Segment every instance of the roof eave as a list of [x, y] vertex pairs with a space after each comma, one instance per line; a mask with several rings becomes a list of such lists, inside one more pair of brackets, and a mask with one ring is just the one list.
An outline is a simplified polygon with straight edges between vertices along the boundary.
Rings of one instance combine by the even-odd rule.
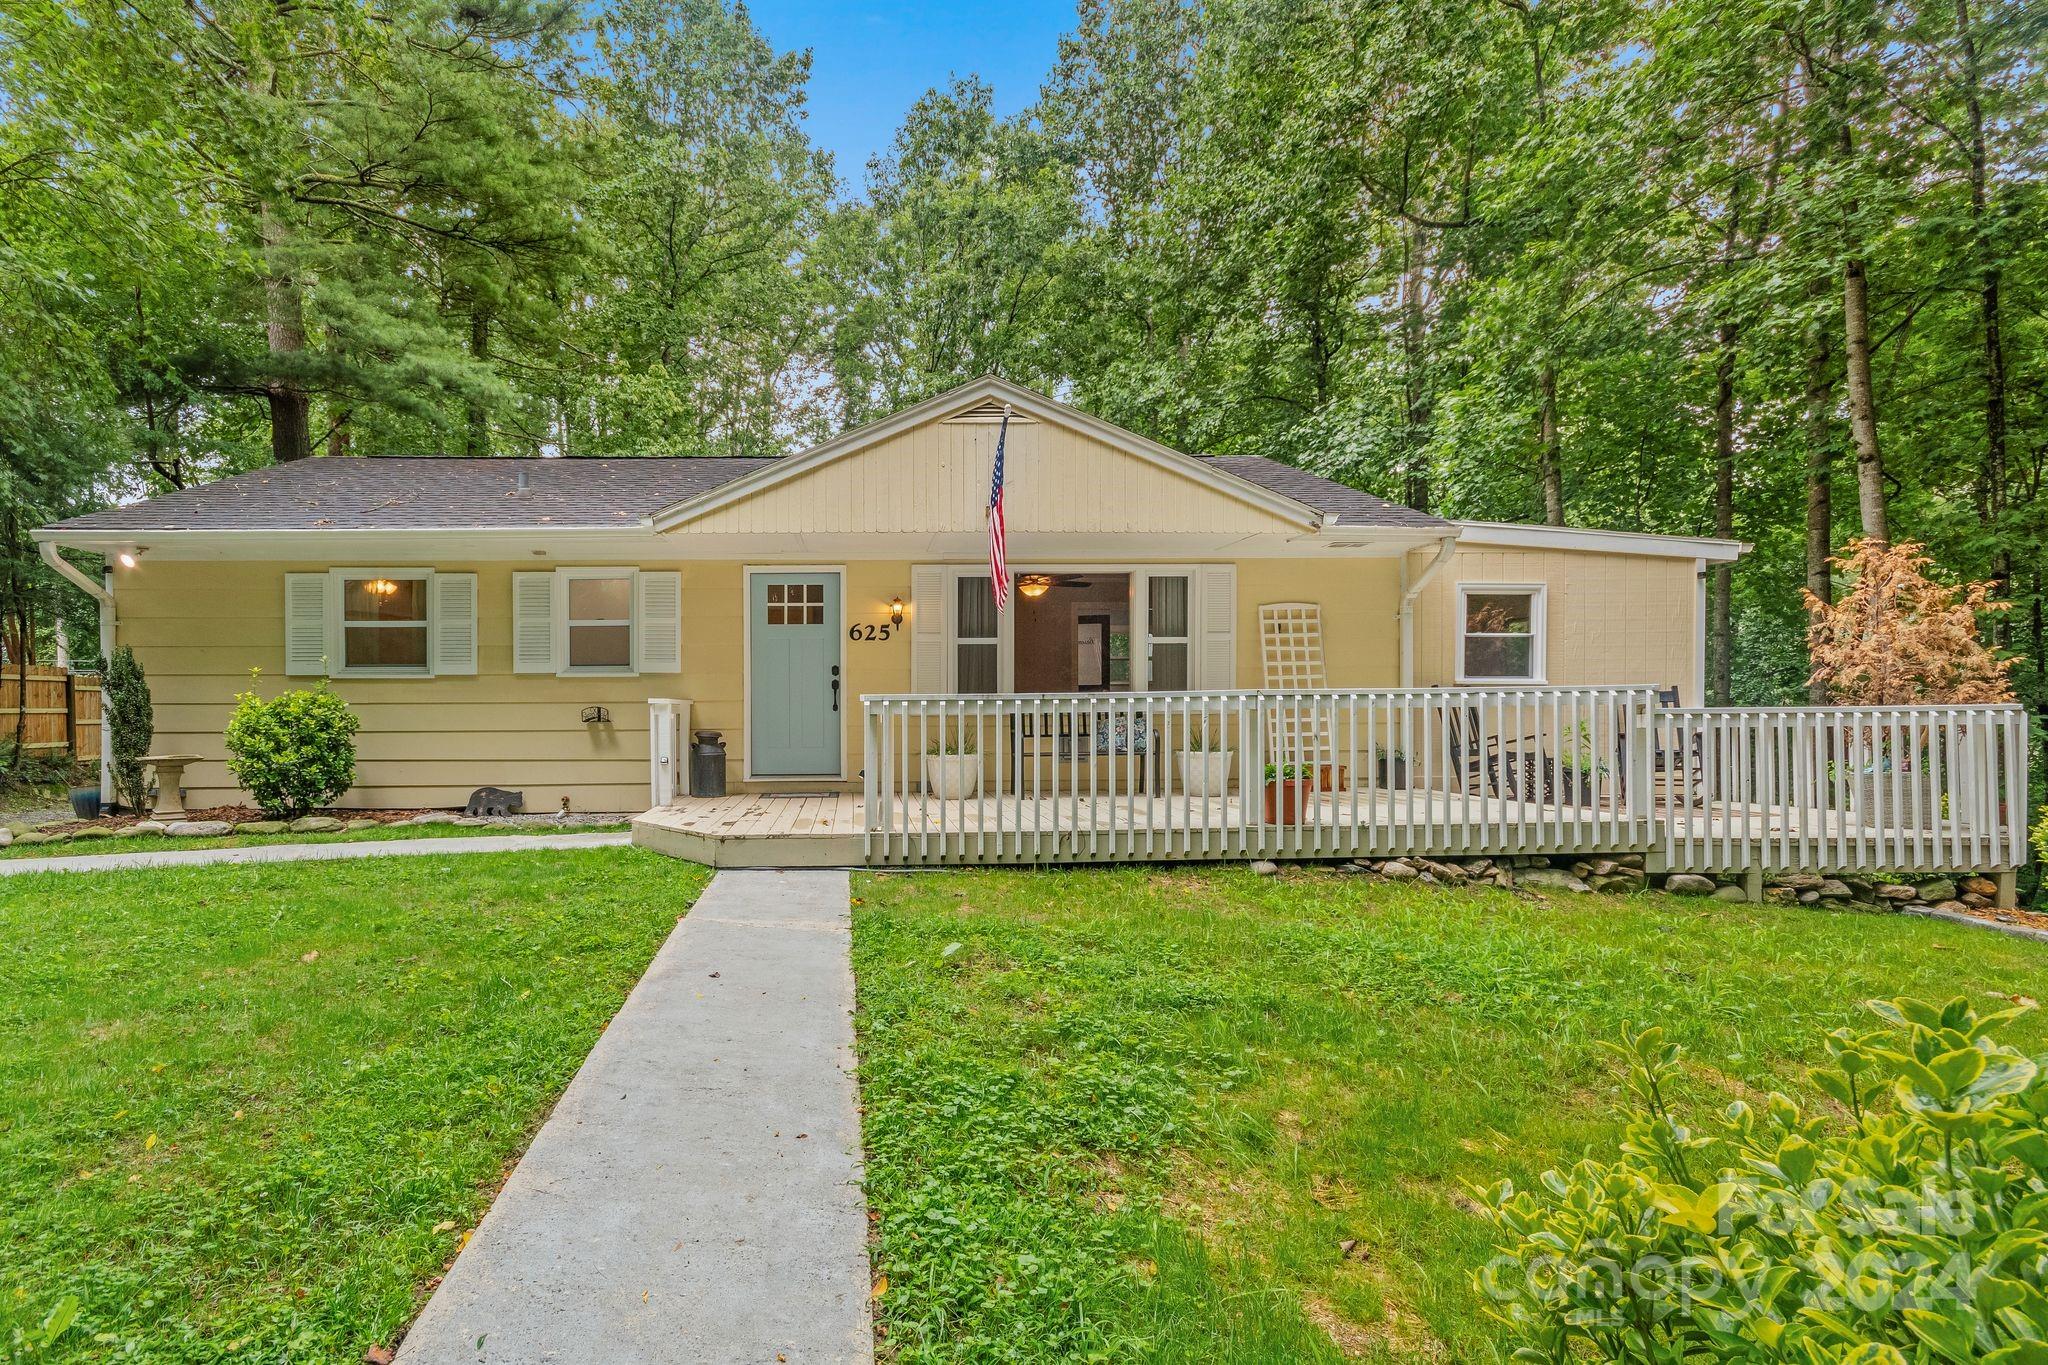
[[1470, 520], [1455, 522], [1460, 529], [1461, 545], [1570, 549], [1594, 552], [1702, 560], [1713, 564], [1732, 563], [1754, 548], [1750, 543], [1707, 537], [1691, 537], [1662, 534]]

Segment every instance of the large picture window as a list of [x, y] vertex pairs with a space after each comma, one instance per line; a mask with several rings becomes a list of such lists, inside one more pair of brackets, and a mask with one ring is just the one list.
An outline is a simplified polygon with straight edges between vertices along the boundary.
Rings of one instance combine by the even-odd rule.
[[1459, 588], [1458, 681], [1463, 682], [1540, 682], [1544, 680], [1544, 588], [1540, 585], [1502, 585], [1462, 584]]
[[343, 573], [340, 577], [340, 672], [373, 675], [410, 674], [426, 675], [429, 671], [429, 577], [427, 572], [390, 570]]

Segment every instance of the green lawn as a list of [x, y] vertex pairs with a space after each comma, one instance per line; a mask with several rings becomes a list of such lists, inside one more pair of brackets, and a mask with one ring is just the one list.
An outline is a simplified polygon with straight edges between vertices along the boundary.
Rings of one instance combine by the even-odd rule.
[[26, 875], [0, 880], [0, 1271], [0, 1358], [22, 1353], [76, 1309], [49, 1358], [175, 1361], [355, 1361], [403, 1327], [643, 968], [705, 882], [705, 870], [633, 849]]
[[[1315, 869], [1262, 880], [1241, 869], [867, 875], [857, 881], [854, 943], [870, 1204], [877, 1214], [883, 1358], [898, 1361], [1173, 1361], [1494, 1360], [1501, 1343], [1469, 1281], [1491, 1242], [1462, 1185], [1531, 1176], [1612, 1141], [1621, 1073], [1595, 1045], [1631, 1022], [1661, 1022], [1688, 1050], [1696, 1112], [1775, 1086], [1801, 1090], [1824, 1030], [1857, 1020], [1868, 996], [2044, 993], [2048, 947], [1934, 920], [1646, 897], [1525, 900], [1505, 894], [1371, 884]], [[2032, 1015], [2009, 1033], [2031, 1052], [2048, 1043], [2048, 1023]]]
[[630, 826], [624, 823], [557, 826], [514, 825], [498, 826], [414, 825], [396, 823], [357, 831], [212, 836], [115, 835], [45, 844], [12, 844], [0, 849], [0, 859], [82, 856], [116, 853], [250, 847], [271, 844], [311, 844], [404, 839], [578, 833], [627, 830]]

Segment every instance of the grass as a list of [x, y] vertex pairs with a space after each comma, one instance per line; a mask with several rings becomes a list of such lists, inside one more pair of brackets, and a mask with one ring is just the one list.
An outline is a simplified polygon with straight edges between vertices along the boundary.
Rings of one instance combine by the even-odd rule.
[[[1524, 899], [1500, 892], [1370, 884], [1314, 869], [1265, 880], [1238, 869], [868, 875], [857, 881], [854, 947], [870, 1205], [876, 1214], [882, 1358], [899, 1362], [1500, 1360], [1506, 1348], [1470, 1282], [1491, 1244], [1464, 1186], [1533, 1176], [1614, 1143], [1622, 1075], [1597, 1045], [1631, 1022], [1660, 1022], [1689, 1052], [1687, 1105], [1699, 1112], [1776, 1087], [1804, 1094], [1825, 1030], [1858, 1020], [1863, 998], [2039, 993], [2048, 959], [2041, 945], [1927, 919], [1644, 897]], [[2040, 1052], [2048, 1027], [2034, 1015], [2009, 1031], [2014, 1044]]]
[[660, 943], [706, 881], [704, 870], [630, 849], [292, 864], [27, 874], [0, 885], [0, 1357], [174, 1361], [355, 1361], [402, 1329]]
[[45, 844], [11, 845], [0, 849], [0, 861], [16, 858], [82, 856], [133, 852], [252, 847], [268, 844], [312, 844], [403, 839], [577, 833], [627, 830], [628, 822], [558, 826], [517, 825], [479, 826], [389, 824], [357, 831], [214, 836], [116, 835]]

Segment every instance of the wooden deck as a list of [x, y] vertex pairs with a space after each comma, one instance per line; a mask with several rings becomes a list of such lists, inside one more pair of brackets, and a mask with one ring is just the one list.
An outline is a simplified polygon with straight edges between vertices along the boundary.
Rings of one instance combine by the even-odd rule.
[[633, 843], [678, 858], [719, 867], [854, 867], [864, 863], [862, 799], [846, 793], [784, 794], [753, 793], [709, 798], [686, 797], [646, 813], [633, 822]]

